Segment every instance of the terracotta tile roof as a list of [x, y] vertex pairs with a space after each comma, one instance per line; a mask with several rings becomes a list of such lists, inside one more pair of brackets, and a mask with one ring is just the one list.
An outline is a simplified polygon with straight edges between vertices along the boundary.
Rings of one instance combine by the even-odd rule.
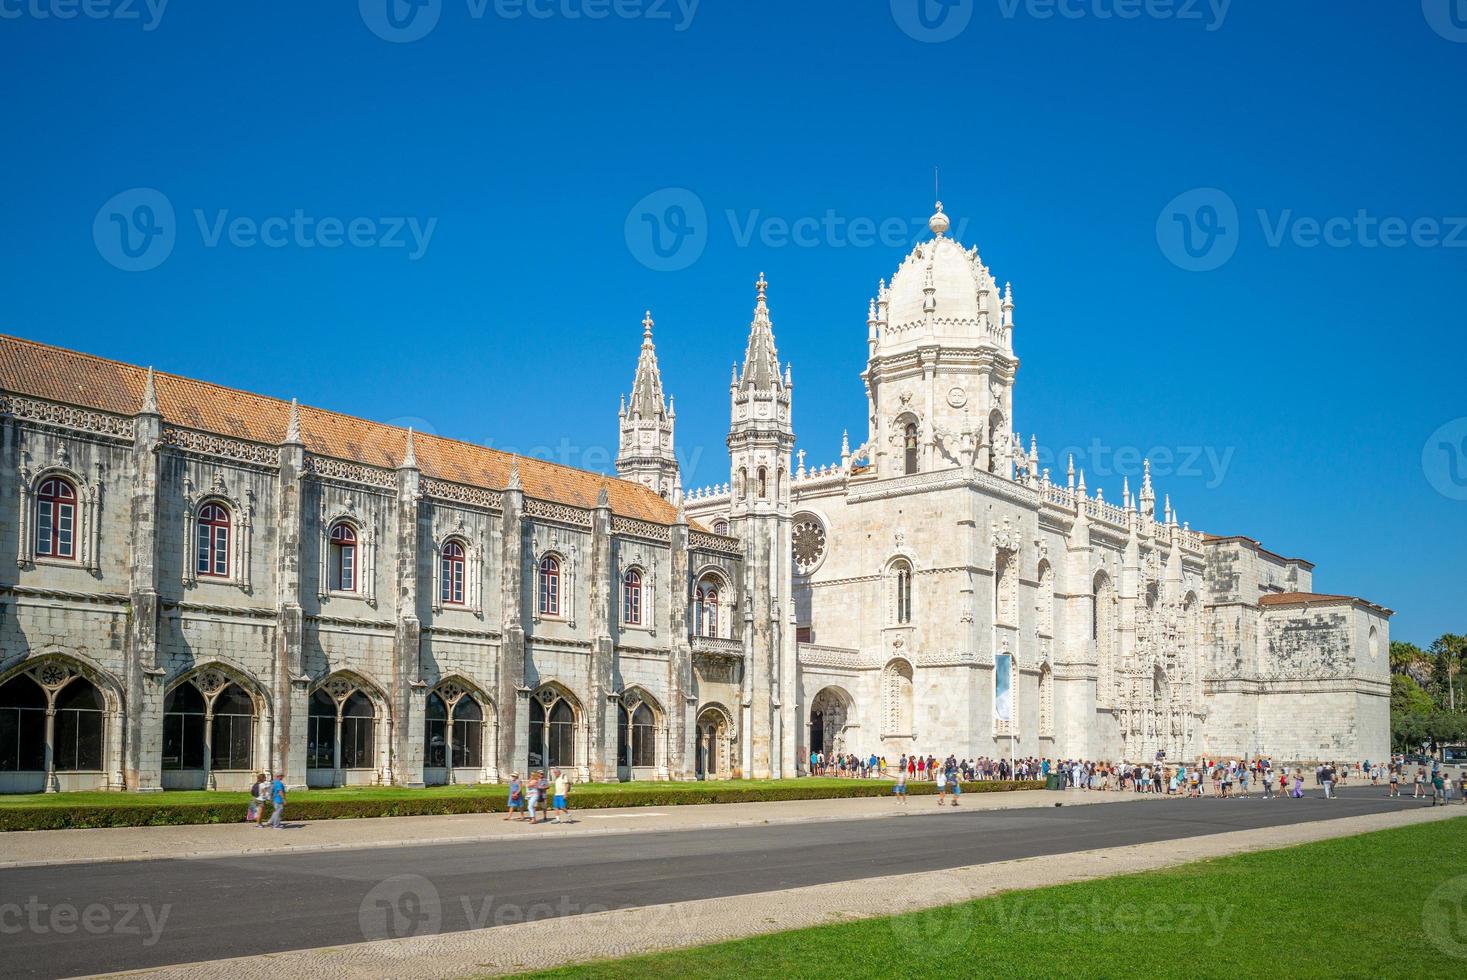
[[1259, 606], [1308, 605], [1320, 604], [1359, 603], [1388, 615], [1394, 615], [1392, 610], [1355, 596], [1294, 592], [1264, 594], [1259, 599]]
[[[28, 340], [0, 335], [0, 390], [128, 416], [138, 413], [147, 381], [144, 368]], [[154, 373], [159, 409], [168, 424], [259, 443], [277, 444], [284, 440], [291, 403], [176, 375]], [[668, 525], [676, 520], [676, 509], [647, 488], [614, 478], [524, 456], [518, 458], [522, 484], [528, 496], [584, 508], [594, 507], [600, 490], [606, 488], [614, 514]], [[393, 469], [403, 460], [407, 430], [303, 405], [300, 409], [302, 437], [308, 452]], [[414, 443], [419, 467], [423, 476], [491, 489], [503, 489], [509, 481], [513, 454], [433, 435], [415, 434]]]

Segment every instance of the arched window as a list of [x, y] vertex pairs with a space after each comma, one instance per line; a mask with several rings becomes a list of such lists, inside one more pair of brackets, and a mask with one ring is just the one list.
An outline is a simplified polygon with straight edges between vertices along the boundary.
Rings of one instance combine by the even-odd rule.
[[358, 541], [355, 528], [343, 521], [335, 524], [332, 528], [329, 536], [330, 558], [328, 569], [328, 586], [331, 591], [344, 592], [355, 592], [357, 584], [357, 549]]
[[485, 719], [485, 709], [476, 696], [457, 683], [449, 682], [431, 693], [427, 699], [425, 723], [425, 765], [431, 768], [482, 768]]
[[903, 440], [904, 450], [904, 473], [909, 474], [914, 474], [918, 472], [919, 466], [919, 451], [918, 428], [915, 422], [908, 422], [904, 428]]
[[13, 678], [0, 688], [0, 772], [44, 772], [47, 701], [46, 691], [30, 677], [22, 674]]
[[541, 561], [539, 567], [539, 586], [538, 591], [539, 613], [544, 616], [559, 616], [561, 612], [561, 572], [559, 559], [551, 555], [546, 555]]
[[530, 768], [567, 767], [575, 765], [575, 712], [568, 700], [555, 688], [547, 687], [532, 697], [530, 708], [530, 740], [528, 761]]
[[196, 569], [197, 575], [215, 577], [227, 577], [229, 565], [230, 533], [230, 512], [224, 505], [217, 503], [206, 503], [199, 510], [197, 524]]
[[1008, 625], [1017, 625], [1017, 553], [1010, 550], [1000, 548], [995, 550], [994, 608], [995, 622]]
[[729, 522], [724, 519], [719, 519], [714, 521], [713, 528], [714, 533], [721, 535], [727, 535], [729, 532]]
[[204, 769], [204, 728], [206, 717], [206, 703], [202, 694], [194, 684], [186, 682], [174, 688], [165, 698], [163, 733], [162, 768], [170, 771]]
[[448, 707], [442, 697], [436, 691], [430, 693], [427, 700], [425, 716], [425, 766], [431, 768], [442, 768], [446, 766], [446, 760]]
[[618, 742], [618, 764], [625, 767], [651, 767], [656, 765], [655, 738], [655, 716], [646, 702], [640, 702], [630, 709], [624, 705], [619, 713]]
[[640, 626], [643, 621], [643, 598], [642, 575], [637, 569], [630, 569], [625, 574], [623, 580], [623, 615], [625, 624], [631, 626]]
[[757, 472], [758, 486], [758, 497], [761, 499], [768, 499], [768, 480], [766, 468], [760, 467]]
[[453, 767], [458, 768], [478, 768], [482, 766], [483, 711], [473, 696], [466, 694], [454, 703], [452, 710], [453, 744]]
[[336, 769], [337, 719], [337, 702], [324, 690], [317, 690], [311, 698], [308, 718], [307, 767], [317, 769]]
[[909, 624], [912, 619], [912, 567], [906, 560], [898, 560], [891, 565], [889, 573], [891, 595], [889, 606], [893, 623], [899, 625]]
[[461, 605], [465, 603], [465, 549], [458, 540], [450, 540], [443, 545], [440, 571], [441, 577], [440, 596], [442, 603]]
[[215, 697], [212, 707], [211, 769], [216, 771], [225, 770], [249, 770], [253, 761], [254, 703], [250, 696], [237, 684], [229, 683]]
[[714, 580], [706, 579], [698, 583], [695, 593], [694, 614], [694, 634], [700, 637], [715, 638], [719, 636], [719, 606], [720, 598], [718, 585]]
[[54, 767], [58, 771], [100, 771], [103, 767], [104, 704], [100, 693], [95, 686], [84, 678], [77, 677], [55, 694], [55, 710], [53, 748]]
[[59, 478], [49, 478], [42, 483], [37, 494], [35, 508], [35, 555], [43, 557], [73, 560], [76, 556], [76, 490], [69, 481]]

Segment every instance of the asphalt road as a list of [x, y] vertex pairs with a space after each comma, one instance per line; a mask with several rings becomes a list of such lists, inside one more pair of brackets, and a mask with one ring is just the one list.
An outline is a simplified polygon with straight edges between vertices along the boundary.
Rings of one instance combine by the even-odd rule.
[[[0, 871], [0, 975], [60, 977], [504, 924], [536, 918], [740, 894], [1195, 836], [1398, 810], [1420, 802], [1384, 799], [1384, 788], [1358, 787], [1336, 800], [1176, 800], [994, 811], [950, 810], [934, 817], [814, 822], [810, 824], [463, 844], [427, 844], [254, 856], [237, 859], [184, 859], [24, 868]], [[933, 800], [916, 796], [911, 811], [937, 810]]]

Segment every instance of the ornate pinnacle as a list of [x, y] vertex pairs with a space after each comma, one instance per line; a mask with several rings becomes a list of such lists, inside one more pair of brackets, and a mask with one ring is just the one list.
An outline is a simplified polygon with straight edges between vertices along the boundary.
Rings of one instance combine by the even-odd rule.
[[506, 489], [514, 491], [523, 491], [518, 457], [512, 457], [509, 481]]
[[764, 304], [766, 297], [766, 292], [768, 284], [762, 270], [756, 283], [757, 299], [760, 305]]
[[140, 410], [140, 414], [160, 415], [156, 391], [154, 370], [150, 365], [147, 369], [144, 391]]
[[610, 509], [609, 494], [607, 488], [603, 485], [599, 490], [596, 505], [597, 509]]
[[417, 464], [415, 446], [414, 431], [412, 427], [408, 427], [407, 433], [406, 446], [403, 459], [400, 468], [405, 469], [417, 469]]
[[642, 324], [644, 328], [644, 342], [650, 342], [652, 338], [652, 331], [654, 322], [651, 316], [650, 310], [647, 310]]
[[299, 407], [297, 399], [292, 398], [284, 444], [299, 445], [303, 443]]

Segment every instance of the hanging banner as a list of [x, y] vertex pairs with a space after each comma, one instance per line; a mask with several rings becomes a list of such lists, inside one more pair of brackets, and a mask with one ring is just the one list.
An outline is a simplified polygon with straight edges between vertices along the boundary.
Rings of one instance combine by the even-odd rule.
[[1013, 657], [1008, 654], [998, 654], [995, 659], [995, 717], [1001, 721], [1012, 723], [1012, 667]]

